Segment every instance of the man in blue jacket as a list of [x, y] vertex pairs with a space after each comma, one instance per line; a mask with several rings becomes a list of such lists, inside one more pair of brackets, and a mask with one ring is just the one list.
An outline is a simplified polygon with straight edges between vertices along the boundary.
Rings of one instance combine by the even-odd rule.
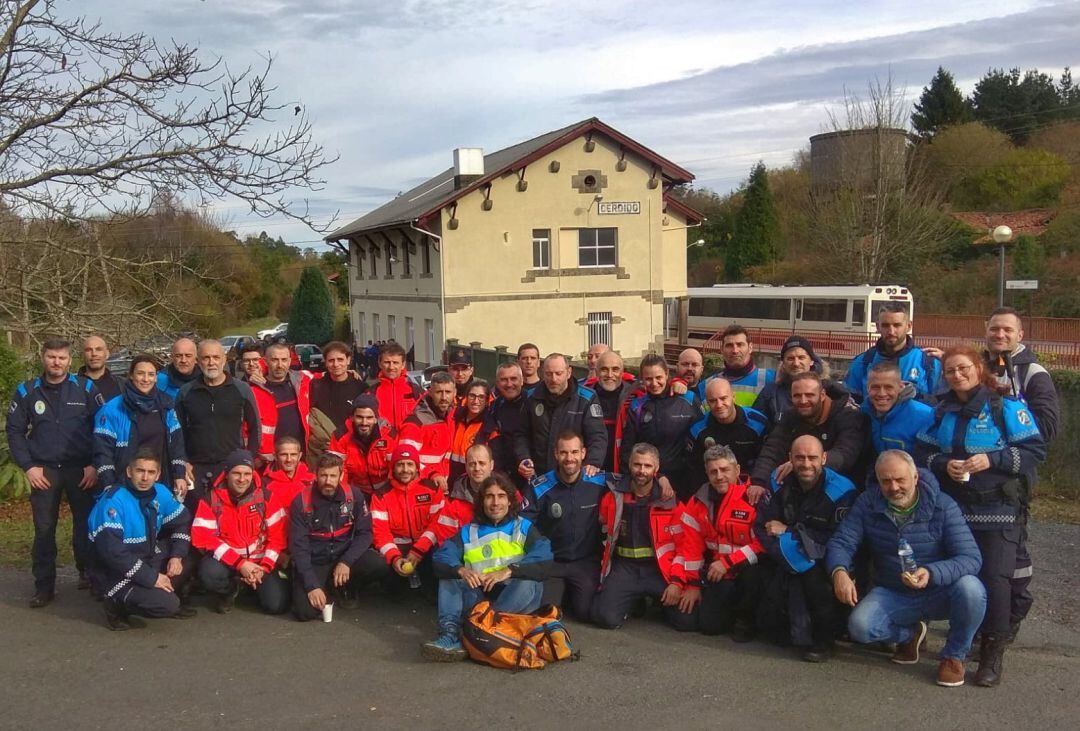
[[918, 433], [932, 425], [934, 418], [934, 408], [915, 399], [916, 391], [910, 383], [903, 382], [899, 366], [892, 361], [881, 361], [870, 369], [867, 385], [867, 397], [860, 407], [869, 417], [872, 452], [877, 455], [889, 449], [898, 449], [913, 455]]
[[934, 394], [942, 375], [940, 360], [916, 346], [910, 335], [912, 323], [904, 306], [898, 302], [891, 302], [884, 305], [877, 314], [877, 327], [880, 337], [874, 346], [852, 360], [843, 384], [857, 401], [861, 402], [867, 397], [867, 380], [870, 369], [876, 364], [882, 362], [893, 362], [900, 368], [903, 382], [911, 383], [919, 397], [932, 401]]
[[[900, 645], [891, 660], [899, 664], [916, 664], [927, 633], [926, 619], [948, 619], [949, 629], [938, 667], [937, 684], [950, 687], [964, 685], [964, 660], [986, 609], [986, 592], [977, 576], [983, 559], [958, 505], [940, 490], [932, 473], [917, 469], [912, 457], [905, 451], [890, 449], [880, 454], [874, 468], [881, 491], [868, 490], [861, 495], [827, 544], [826, 560], [837, 600], [854, 608], [849, 618], [849, 631], [853, 640], [860, 643], [891, 642]], [[849, 571], [859, 546], [866, 544], [872, 556], [876, 586], [860, 601]], [[914, 569], [903, 565], [899, 550], [911, 546]]]

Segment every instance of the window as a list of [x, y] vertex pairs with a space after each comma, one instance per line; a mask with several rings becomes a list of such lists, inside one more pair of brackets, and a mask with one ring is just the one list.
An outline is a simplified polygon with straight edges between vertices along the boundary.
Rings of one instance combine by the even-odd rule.
[[877, 322], [881, 309], [886, 305], [893, 305], [899, 302], [903, 307], [910, 319], [911, 311], [911, 301], [895, 300], [876, 299], [871, 301], [870, 310], [875, 323]]
[[395, 259], [393, 252], [393, 247], [389, 244], [383, 246], [384, 250], [385, 272], [386, 270], [385, 278], [389, 279], [393, 278], [393, 263]]
[[596, 229], [579, 229], [579, 267], [599, 267], [616, 266], [617, 261], [616, 248], [616, 228], [600, 228]]
[[372, 245], [368, 251], [369, 254], [370, 276], [373, 279], [378, 277], [377, 271], [378, 251], [376, 246]]
[[364, 250], [357, 244], [353, 243], [349, 245], [352, 247], [355, 274], [355, 278], [359, 279], [363, 279], [363, 270]]
[[425, 342], [427, 350], [428, 366], [435, 364], [437, 360], [435, 340], [435, 330], [433, 320], [429, 319], [424, 319], [425, 335]]
[[807, 322], [824, 322], [845, 323], [847, 314], [847, 299], [811, 299], [807, 298], [803, 300], [801, 320]]
[[358, 312], [356, 317], [357, 327], [357, 343], [363, 345], [366, 341], [366, 317], [364, 312]]
[[757, 320], [761, 319], [790, 321], [791, 300], [787, 298], [746, 298], [696, 297], [690, 299], [688, 310], [689, 316], [722, 318], [736, 321]]
[[866, 304], [865, 300], [860, 299], [856, 300], [852, 300], [852, 309], [851, 324], [854, 326], [862, 326], [866, 324], [865, 310]]
[[422, 249], [422, 268], [421, 270], [422, 274], [428, 275], [432, 273], [431, 260], [431, 246], [429, 240], [425, 236]]
[[533, 229], [532, 234], [532, 268], [537, 269], [547, 269], [551, 267], [550, 247], [551, 235], [550, 229]]
[[387, 339], [396, 341], [397, 337], [396, 326], [396, 315], [387, 315]]
[[405, 334], [406, 338], [405, 343], [405, 347], [407, 351], [413, 349], [415, 344], [414, 337], [414, 321], [412, 317], [405, 317]]
[[410, 249], [410, 243], [406, 242], [402, 244], [403, 254], [403, 264], [404, 276], [407, 278], [411, 278], [412, 274], [411, 268]]
[[589, 347], [599, 344], [611, 345], [611, 335], [612, 313], [610, 312], [598, 312], [588, 313], [587, 317], [588, 335]]
[[373, 339], [377, 342], [381, 339], [380, 316], [376, 313], [372, 313], [372, 323]]

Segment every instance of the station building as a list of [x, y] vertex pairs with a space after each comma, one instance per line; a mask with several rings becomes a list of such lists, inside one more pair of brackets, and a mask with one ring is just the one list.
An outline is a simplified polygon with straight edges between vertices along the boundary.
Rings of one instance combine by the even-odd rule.
[[359, 343], [392, 339], [414, 349], [417, 365], [441, 363], [448, 339], [488, 349], [504, 347], [513, 352], [521, 342], [535, 342], [543, 354], [558, 351], [580, 360], [591, 344], [605, 341], [629, 360], [663, 350], [666, 299], [686, 297], [687, 228], [700, 224], [701, 215], [670, 196], [672, 187], [693, 181], [692, 174], [594, 117], [484, 156], [479, 148], [457, 148], [450, 168], [328, 235], [327, 241], [349, 246], [351, 330]]

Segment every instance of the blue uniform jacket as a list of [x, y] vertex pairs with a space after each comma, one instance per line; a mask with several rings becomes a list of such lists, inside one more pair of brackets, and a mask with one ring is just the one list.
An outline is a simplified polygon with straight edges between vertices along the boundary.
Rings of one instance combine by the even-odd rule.
[[7, 416], [6, 431], [13, 461], [24, 471], [36, 466], [73, 466], [84, 467], [92, 464], [94, 417], [104, 401], [91, 380], [70, 373], [55, 391], [47, 386], [41, 376], [18, 385], [11, 402]]
[[934, 419], [934, 408], [914, 399], [915, 389], [909, 384], [904, 387], [897, 403], [883, 415], [875, 411], [869, 399], [865, 400], [861, 406], [862, 411], [868, 415], [870, 426], [870, 436], [874, 454], [878, 455], [889, 449], [898, 449], [914, 455], [917, 435], [932, 424]]
[[852, 360], [844, 380], [844, 385], [857, 401], [863, 401], [867, 394], [867, 384], [869, 371], [875, 364], [884, 360], [896, 362], [901, 372], [902, 380], [913, 385], [919, 397], [934, 397], [942, 375], [942, 366], [940, 360], [928, 355], [915, 345], [913, 340], [909, 335], [905, 345], [898, 354], [886, 354], [883, 349], [883, 341], [879, 338], [875, 346]]
[[120, 601], [131, 585], [153, 588], [165, 559], [186, 557], [190, 546], [191, 515], [163, 484], [153, 486], [154, 498], [144, 504], [136, 496], [133, 488], [121, 484], [108, 489], [101, 496], [91, 512], [88, 523], [89, 537], [102, 565], [107, 596]]
[[[104, 488], [124, 480], [125, 470], [139, 444], [132, 439], [133, 415], [122, 394], [108, 401], [97, 414], [94, 432], [94, 464], [97, 470], [99, 482]], [[166, 437], [167, 465], [163, 465], [162, 476], [169, 475], [174, 480], [185, 477], [185, 464], [186, 458], [181, 427], [172, 407], [172, 399], [165, 395], [160, 404], [169, 406], [164, 412], [157, 412], [162, 420]]]
[[[825, 557], [826, 544], [854, 501], [856, 488], [849, 479], [826, 467], [817, 485], [808, 492], [803, 493], [793, 472], [781, 484], [772, 479], [770, 488], [758, 503], [754, 530], [761, 544], [776, 563], [794, 573], [804, 573]], [[766, 522], [777, 520], [784, 523], [788, 531], [778, 536], [769, 536], [765, 529]]]
[[690, 432], [695, 423], [701, 420], [701, 410], [699, 401], [692, 390], [680, 395], [666, 394], [660, 396], [640, 395], [632, 397], [625, 412], [620, 445], [620, 465], [624, 471], [628, 472], [631, 448], [637, 443], [646, 442], [656, 447], [660, 455], [660, 468], [663, 473], [677, 473], [685, 469], [691, 442]]
[[521, 516], [513, 517], [508, 515], [498, 524], [491, 523], [486, 516], [481, 515], [472, 523], [464, 526], [440, 546], [432, 556], [434, 575], [441, 579], [459, 579], [458, 570], [463, 566], [464, 545], [473, 526], [478, 527], [478, 534], [481, 538], [497, 531], [512, 531], [514, 520], [522, 521], [521, 530], [526, 533], [525, 554], [519, 562], [509, 566], [512, 578], [542, 581], [548, 576], [553, 558], [551, 544], [527, 518]]
[[919, 501], [910, 520], [899, 529], [889, 510], [887, 501], [879, 489], [869, 489], [860, 495], [827, 544], [826, 563], [829, 573], [841, 566], [850, 570], [854, 563], [854, 556], [861, 544], [868, 546], [873, 559], [875, 583], [898, 592], [914, 595], [919, 591], [906, 587], [901, 580], [902, 569], [898, 554], [899, 539], [904, 537], [913, 549], [916, 563], [930, 572], [930, 586], [949, 586], [965, 575], [978, 575], [982, 561], [980, 551], [958, 505], [953, 499], [941, 492], [936, 479], [928, 470], [920, 469], [918, 483]]
[[590, 477], [582, 472], [577, 482], [570, 486], [559, 479], [556, 471], [551, 471], [533, 480], [525, 494], [526, 504], [522, 509], [522, 515], [531, 521], [550, 542], [556, 561], [567, 562], [594, 557], [599, 560], [602, 543], [599, 508], [600, 501], [607, 489], [608, 473], [600, 472]]
[[[957, 500], [972, 529], [1003, 529], [1022, 521], [1026, 510], [1026, 493], [1035, 483], [1037, 464], [1045, 459], [1046, 447], [1032, 414], [1024, 403], [1013, 398], [992, 396], [988, 388], [980, 385], [967, 403], [961, 403], [952, 391], [946, 392], [936, 407], [933, 423], [918, 435], [916, 463], [931, 469], [945, 493]], [[953, 459], [965, 459], [975, 454], [986, 454], [990, 463], [989, 469], [971, 474], [968, 483], [957, 483], [947, 475], [947, 462]], [[1000, 413], [1004, 431], [996, 422], [992, 405], [995, 398], [1000, 398]], [[1026, 489], [1019, 496], [1013, 495], [1019, 483], [1026, 483]]]

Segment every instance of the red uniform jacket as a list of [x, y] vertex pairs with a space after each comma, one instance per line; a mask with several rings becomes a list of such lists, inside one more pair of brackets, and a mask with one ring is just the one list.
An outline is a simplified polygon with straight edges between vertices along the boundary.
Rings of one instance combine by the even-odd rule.
[[340, 455], [344, 459], [342, 483], [360, 489], [367, 497], [386, 487], [390, 468], [389, 461], [397, 443], [391, 438], [383, 436], [381, 427], [377, 426], [373, 438], [366, 445], [354, 438], [354, 425], [350, 417], [346, 425], [346, 432], [340, 437], [333, 439], [328, 450]]
[[[262, 384], [249, 383], [255, 395], [261, 424], [260, 455], [267, 459], [273, 459], [275, 434], [278, 420], [277, 405], [272, 393]], [[311, 435], [308, 420], [310, 409], [310, 385], [314, 375], [307, 371], [290, 370], [287, 375], [297, 395], [297, 404], [306, 439]]]
[[421, 479], [429, 479], [437, 473], [449, 478], [450, 472], [450, 457], [453, 434], [453, 408], [449, 411], [445, 418], [440, 419], [430, 404], [429, 399], [425, 397], [405, 421], [398, 442], [412, 447], [418, 451], [420, 463], [419, 467]]
[[452, 484], [449, 493], [445, 498], [445, 503], [438, 515], [434, 527], [438, 545], [442, 544], [445, 540], [457, 533], [462, 527], [471, 523], [474, 515], [474, 496], [470, 490], [468, 476], [464, 475]]
[[291, 479], [282, 469], [268, 469], [263, 476], [263, 481], [274, 497], [281, 500], [286, 509], [292, 504], [294, 498], [304, 490], [312, 485], [315, 480], [315, 476], [304, 462], [300, 461]]
[[756, 564], [764, 550], [753, 532], [756, 510], [745, 498], [750, 479], [744, 474], [742, 482], [730, 485], [722, 496], [706, 483], [677, 513], [682, 530], [676, 535], [677, 557], [681, 559], [687, 583], [698, 585], [704, 582], [708, 564], [719, 559], [725, 567], [724, 580], [734, 579], [738, 572], [733, 570], [744, 564]]
[[[659, 568], [665, 580], [670, 583], [685, 584], [685, 578], [681, 563], [677, 560], [675, 536], [681, 529], [676, 519], [676, 511], [678, 504], [675, 499], [661, 500], [659, 486], [654, 485], [653, 494], [649, 497], [652, 545]], [[603, 496], [599, 505], [601, 526], [605, 535], [604, 540], [600, 579], [601, 585], [610, 571], [612, 558], [621, 527], [624, 503], [635, 501], [629, 486], [629, 477], [624, 477], [609, 485], [609, 492]]]
[[416, 480], [406, 486], [391, 478], [388, 487], [372, 496], [371, 507], [373, 545], [391, 566], [395, 560], [411, 550], [423, 556], [438, 542], [435, 527], [438, 515], [444, 506], [443, 493]]
[[257, 475], [253, 479], [253, 485], [238, 502], [233, 501], [222, 475], [206, 495], [199, 501], [191, 531], [192, 545], [208, 553], [225, 565], [237, 569], [243, 560], [251, 560], [267, 571], [273, 570], [287, 545], [286, 526], [286, 507], [270, 491], [263, 487]]
[[379, 406], [378, 418], [383, 434], [396, 438], [400, 431], [407, 417], [411, 414], [423, 397], [421, 389], [404, 374], [393, 380], [388, 379], [380, 373], [376, 384], [370, 391], [377, 399]]

